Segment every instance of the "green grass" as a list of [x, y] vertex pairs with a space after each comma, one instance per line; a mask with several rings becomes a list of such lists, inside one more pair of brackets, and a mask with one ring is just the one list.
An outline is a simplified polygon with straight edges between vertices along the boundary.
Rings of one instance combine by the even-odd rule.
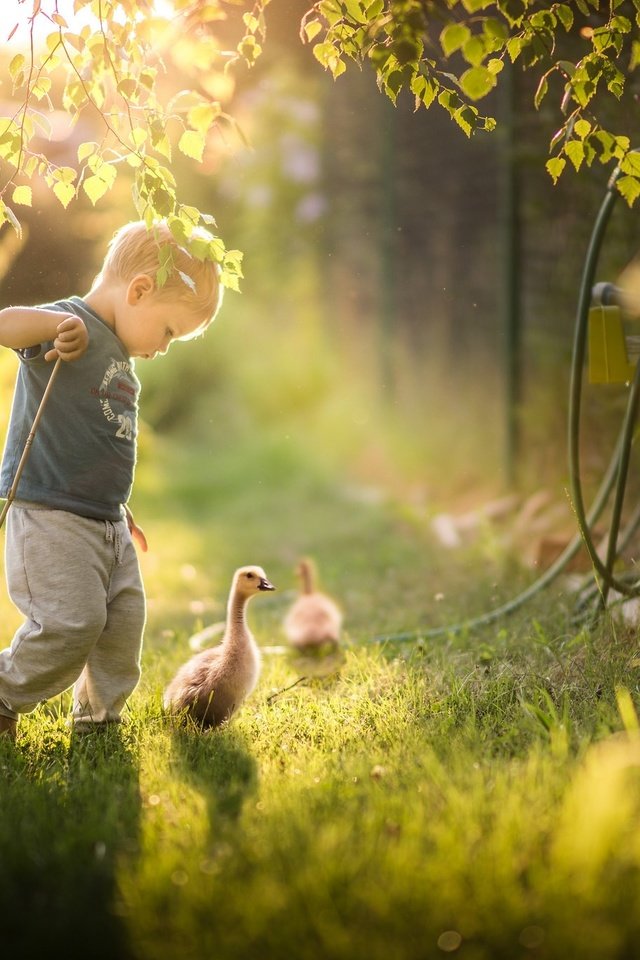
[[[640, 957], [640, 742], [635, 711], [640, 666], [636, 638], [607, 621], [590, 633], [573, 626], [567, 601], [551, 590], [504, 623], [415, 645], [380, 645], [369, 641], [385, 631], [459, 621], [517, 593], [527, 578], [488, 540], [455, 557], [436, 551], [425, 523], [405, 506], [344, 482], [294, 437], [267, 433], [217, 455], [155, 443], [139, 467], [136, 513], [152, 545], [143, 562], [150, 602], [143, 677], [121, 729], [73, 740], [66, 726], [68, 694], [22, 718], [18, 745], [0, 742], [0, 942], [12, 955], [123, 960], [286, 958], [431, 958], [451, 952], [471, 959]], [[257, 638], [268, 649], [282, 644], [281, 618], [294, 593], [293, 563], [301, 552], [315, 556], [325, 588], [341, 600], [347, 614], [343, 657], [332, 662], [303, 663], [284, 653], [266, 653], [260, 686], [229, 726], [212, 734], [177, 727], [160, 712], [162, 686], [187, 655], [189, 632], [222, 617], [231, 574], [239, 563], [260, 563], [279, 588], [277, 595], [254, 599], [248, 613]], [[17, 620], [3, 596], [0, 612], [10, 628]], [[308, 679], [278, 694], [302, 675]]]

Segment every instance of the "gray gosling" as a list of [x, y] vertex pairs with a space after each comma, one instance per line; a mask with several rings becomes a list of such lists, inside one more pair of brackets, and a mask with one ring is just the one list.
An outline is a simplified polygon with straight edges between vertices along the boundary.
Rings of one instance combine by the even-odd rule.
[[259, 678], [261, 667], [260, 651], [246, 621], [246, 604], [254, 596], [262, 592], [276, 590], [260, 566], [245, 566], [235, 571], [228, 601], [226, 625], [222, 641], [216, 646], [198, 653], [182, 666], [167, 687], [164, 694], [164, 708], [172, 714], [187, 714], [203, 728], [215, 727], [229, 720], [254, 688]]
[[315, 584], [316, 577], [313, 562], [304, 558], [298, 563], [297, 571], [302, 583], [301, 593], [289, 610], [283, 622], [283, 628], [287, 639], [292, 646], [304, 650], [308, 650], [325, 645], [338, 646], [343, 617], [340, 609], [333, 599], [316, 589]]

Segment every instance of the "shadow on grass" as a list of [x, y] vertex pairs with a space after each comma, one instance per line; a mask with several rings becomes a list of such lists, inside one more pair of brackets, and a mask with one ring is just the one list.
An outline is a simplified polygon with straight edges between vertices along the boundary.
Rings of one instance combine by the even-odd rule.
[[178, 771], [188, 783], [203, 795], [206, 802], [211, 836], [219, 837], [227, 828], [238, 820], [244, 803], [248, 797], [255, 793], [257, 782], [257, 768], [255, 760], [248, 751], [241, 735], [232, 727], [227, 726], [204, 733], [188, 720], [184, 726], [176, 727], [173, 733], [173, 749], [179, 764]]
[[0, 744], [0, 845], [2, 868], [0, 872], [0, 920], [3, 946], [15, 957], [44, 956], [100, 960], [134, 960], [119, 904], [115, 878], [116, 863], [121, 856], [135, 854], [138, 847], [140, 808], [137, 757], [118, 728], [69, 741], [67, 736], [41, 725], [38, 739]]

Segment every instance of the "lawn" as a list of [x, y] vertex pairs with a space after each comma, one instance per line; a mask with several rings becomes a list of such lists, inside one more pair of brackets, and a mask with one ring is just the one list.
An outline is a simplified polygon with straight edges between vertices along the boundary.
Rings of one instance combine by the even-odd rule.
[[[353, 485], [285, 433], [268, 432], [211, 456], [201, 447], [152, 441], [140, 465], [134, 506], [151, 544], [143, 563], [150, 603], [143, 676], [121, 729], [73, 740], [67, 728], [68, 694], [24, 717], [17, 745], [0, 743], [0, 904], [3, 945], [9, 955], [124, 960], [271, 958], [428, 958], [450, 953], [469, 958], [640, 958], [640, 740], [636, 712], [640, 664], [636, 637], [607, 619], [589, 631], [572, 622], [572, 604], [553, 586], [505, 622], [406, 644], [378, 642], [389, 631], [457, 622], [513, 596], [532, 577], [487, 538], [455, 555], [438, 550], [421, 515], [369, 486]], [[252, 600], [248, 616], [265, 656], [259, 687], [229, 726], [211, 734], [177, 726], [160, 711], [162, 686], [190, 652], [188, 635], [222, 618], [233, 569], [248, 562], [263, 565], [279, 592]], [[303, 663], [282, 648], [281, 618], [295, 595], [294, 560], [306, 552], [315, 556], [324, 588], [340, 600], [346, 616], [342, 657]], [[7, 634], [17, 621], [3, 593], [0, 603]]]

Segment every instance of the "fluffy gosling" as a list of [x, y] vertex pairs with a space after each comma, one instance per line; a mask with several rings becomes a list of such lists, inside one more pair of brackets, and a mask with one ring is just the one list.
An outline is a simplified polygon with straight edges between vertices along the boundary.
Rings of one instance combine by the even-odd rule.
[[246, 604], [254, 595], [275, 589], [260, 566], [248, 566], [237, 569], [234, 575], [228, 601], [226, 625], [222, 641], [216, 646], [198, 653], [182, 666], [164, 692], [164, 708], [174, 714], [185, 713], [194, 719], [202, 728], [215, 727], [229, 720], [256, 685], [261, 669], [261, 655], [246, 620]]
[[315, 588], [315, 571], [311, 560], [303, 559], [298, 564], [297, 571], [302, 583], [301, 593], [289, 610], [283, 622], [283, 629], [290, 644], [300, 650], [308, 650], [325, 645], [338, 646], [342, 622], [342, 612], [333, 599]]

